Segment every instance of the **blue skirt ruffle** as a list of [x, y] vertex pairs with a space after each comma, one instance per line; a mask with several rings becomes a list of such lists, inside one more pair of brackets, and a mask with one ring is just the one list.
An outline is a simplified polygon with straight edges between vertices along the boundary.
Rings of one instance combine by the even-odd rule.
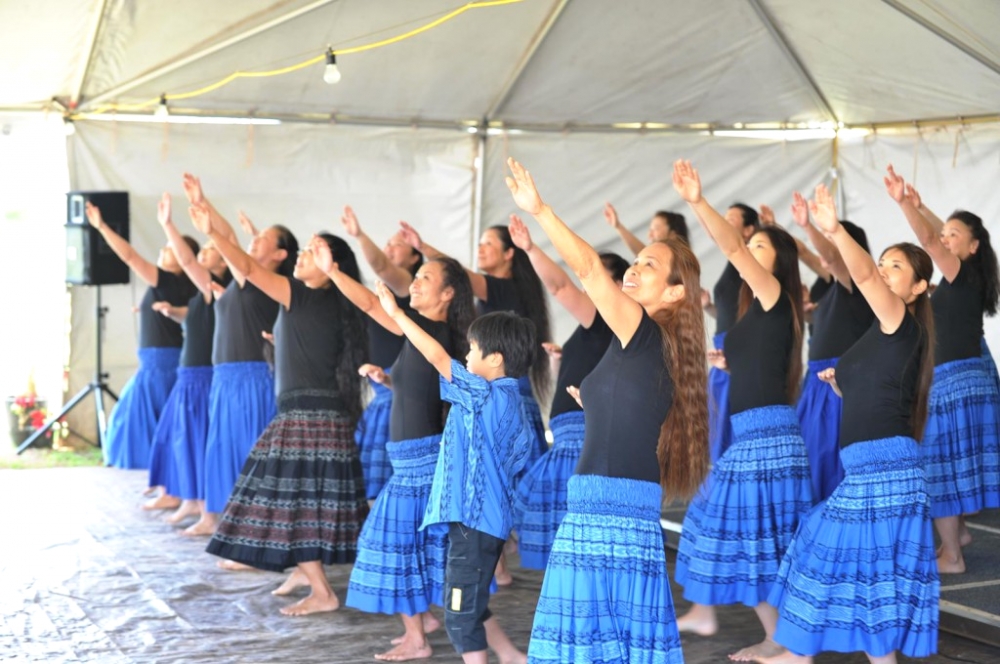
[[[213, 373], [212, 366], [180, 367], [177, 372], [177, 380], [162, 413], [157, 427], [150, 470], [150, 486], [165, 485], [168, 494], [189, 500], [203, 500], [205, 496], [204, 467], [209, 417], [209, 397]], [[169, 472], [160, 482], [154, 474], [154, 468], [167, 468]]]
[[147, 469], [150, 464], [150, 453], [157, 424], [175, 381], [180, 355], [180, 348], [140, 348], [138, 352], [139, 368], [126, 384], [120, 394], [120, 398], [110, 414], [104, 444], [104, 457], [106, 465], [126, 469]]
[[221, 513], [225, 507], [251, 449], [277, 413], [274, 382], [270, 368], [265, 362], [237, 362], [214, 365], [209, 401], [209, 425], [205, 456], [205, 488], [206, 512]]
[[795, 411], [790, 406], [769, 406], [750, 410], [731, 416], [734, 436], [733, 444], [714, 466], [709, 479], [690, 504], [683, 523], [674, 579], [684, 587], [684, 597], [690, 601], [708, 605], [742, 604], [753, 607], [766, 599], [776, 578], [780, 562], [791, 540], [800, 519], [812, 506], [811, 487], [808, 462]]
[[1000, 395], [981, 358], [977, 357], [936, 366], [929, 397], [928, 412], [921, 449], [931, 502], [931, 514], [933, 518], [956, 516], [989, 508], [1000, 507]]
[[442, 605], [448, 534], [448, 524], [438, 524], [419, 530], [426, 509], [441, 444], [441, 434], [424, 438], [388, 443], [386, 448], [393, 465], [393, 474], [376, 499], [360, 533], [357, 556], [348, 587], [346, 605], [369, 613], [402, 614], [413, 616], [428, 610], [431, 604]]
[[568, 480], [568, 512], [559, 529], [551, 552], [535, 614], [528, 651], [528, 662], [595, 662], [631, 664], [682, 664], [683, 658], [670, 589], [659, 519], [662, 497], [661, 487], [649, 481], [576, 474]]
[[[709, 413], [709, 446], [710, 458], [713, 463], [728, 449], [732, 441], [732, 428], [729, 416], [729, 386], [730, 378], [728, 372], [713, 367], [709, 369], [708, 381]], [[725, 333], [714, 335], [713, 341], [715, 349], [723, 349]]]
[[779, 619], [774, 639], [795, 654], [814, 655], [823, 651], [848, 652], [862, 651], [879, 658], [897, 650], [909, 657], [925, 657], [937, 652], [939, 583], [930, 516], [930, 505], [918, 447], [913, 438], [897, 437], [851, 444], [841, 454], [847, 476], [826, 502], [816, 506], [804, 517], [786, 554], [768, 601], [778, 609]]
[[390, 419], [392, 400], [391, 389], [373, 381], [369, 381], [374, 392], [374, 396], [364, 411], [356, 429], [355, 438], [359, 451], [366, 489], [366, 495], [369, 500], [374, 500], [389, 480], [393, 472], [391, 463], [386, 450], [386, 445], [389, 440]]
[[814, 501], [818, 503], [827, 498], [839, 484], [844, 475], [839, 452], [839, 436], [842, 407], [842, 400], [829, 385], [818, 378], [817, 373], [826, 369], [835, 367], [839, 358], [810, 361], [796, 410], [809, 461]]
[[998, 373], [998, 369], [984, 336], [981, 341], [981, 345], [982, 357], [985, 363], [987, 373], [991, 376], [999, 391], [1000, 391], [1000, 373]]
[[518, 382], [519, 389], [530, 432], [533, 434], [533, 443], [530, 448], [528, 459], [524, 467], [525, 471], [549, 449], [545, 436], [545, 428], [539, 405], [533, 394], [530, 379], [526, 376], [522, 376]]
[[584, 414], [581, 410], [559, 414], [549, 422], [553, 435], [553, 446], [534, 463], [517, 486], [515, 501], [515, 528], [518, 533], [518, 547], [521, 567], [545, 570], [552, 544], [559, 526], [567, 512], [567, 484], [574, 471], [580, 456], [584, 438]]

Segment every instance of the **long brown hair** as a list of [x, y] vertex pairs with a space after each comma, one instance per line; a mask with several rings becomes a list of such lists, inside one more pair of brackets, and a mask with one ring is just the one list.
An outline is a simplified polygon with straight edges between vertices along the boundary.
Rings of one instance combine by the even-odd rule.
[[[917, 389], [911, 417], [911, 423], [914, 431], [913, 436], [917, 441], [921, 440], [928, 413], [928, 399], [934, 373], [934, 360], [935, 328], [928, 289], [918, 296], [909, 306], [921, 330], [921, 340]], [[913, 269], [915, 281], [924, 280], [930, 285], [933, 274], [933, 262], [926, 251], [912, 243], [904, 242], [887, 247], [880, 256], [894, 250], [901, 252]]]
[[661, 427], [657, 450], [661, 473], [661, 483], [668, 499], [689, 498], [697, 491], [707, 474], [709, 465], [708, 438], [707, 375], [704, 324], [701, 302], [700, 265], [690, 247], [680, 239], [669, 239], [662, 242], [672, 251], [671, 269], [667, 285], [684, 285], [684, 299], [655, 313], [652, 318], [660, 326], [663, 340], [663, 355], [674, 384], [673, 402], [667, 417]]

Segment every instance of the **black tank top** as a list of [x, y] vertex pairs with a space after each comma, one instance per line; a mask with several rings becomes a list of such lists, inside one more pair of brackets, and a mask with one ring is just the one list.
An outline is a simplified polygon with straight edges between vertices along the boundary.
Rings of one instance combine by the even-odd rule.
[[340, 312], [347, 306], [339, 290], [332, 287], [317, 289], [310, 288], [296, 279], [289, 279], [291, 290], [290, 308], [281, 307], [274, 328], [275, 356], [275, 388], [278, 397], [295, 390], [318, 390], [339, 392], [337, 368], [344, 342]]
[[158, 347], [181, 348], [183, 344], [183, 334], [180, 324], [152, 309], [154, 302], [165, 301], [176, 307], [185, 306], [197, 289], [185, 274], [176, 274], [157, 268], [157, 284], [147, 288], [139, 307], [140, 324], [139, 348], [154, 348]]
[[564, 345], [558, 375], [555, 392], [550, 412], [550, 418], [568, 412], [579, 411], [582, 407], [565, 391], [568, 386], [579, 387], [605, 354], [614, 334], [598, 312], [589, 328], [579, 325]]
[[214, 306], [216, 322], [213, 344], [213, 365], [232, 362], [265, 362], [263, 331], [272, 332], [278, 314], [279, 304], [266, 295], [249, 281], [241, 288], [235, 278], [218, 299]]
[[775, 405], [788, 405], [787, 384], [791, 349], [794, 341], [792, 306], [786, 294], [782, 293], [775, 305], [766, 313], [756, 297], [746, 312], [725, 337], [724, 351], [730, 374], [730, 415], [756, 408]]
[[736, 323], [738, 317], [739, 297], [743, 281], [738, 271], [731, 263], [727, 262], [725, 269], [716, 283], [713, 290], [713, 297], [716, 309], [716, 334], [727, 333]]
[[853, 291], [849, 291], [836, 281], [827, 291], [812, 314], [813, 329], [809, 347], [809, 361], [839, 358], [866, 333], [874, 319], [874, 314], [857, 286], [853, 284]]
[[484, 274], [487, 286], [487, 300], [476, 300], [477, 308], [479, 316], [499, 311], [510, 311], [527, 318], [527, 310], [513, 279], [499, 278]]
[[935, 354], [935, 366], [958, 360], [978, 357], [981, 353], [981, 339], [983, 335], [983, 294], [981, 286], [973, 282], [970, 273], [971, 268], [963, 262], [958, 273], [952, 283], [942, 278], [931, 299], [936, 338]]
[[[405, 337], [391, 333], [372, 319], [368, 317], [369, 351], [369, 362], [383, 369], [391, 367], [402, 349]], [[410, 314], [409, 297], [394, 296], [399, 307]]]
[[673, 402], [674, 384], [664, 359], [661, 328], [644, 312], [637, 329], [625, 349], [617, 337], [613, 337], [604, 355], [580, 386], [586, 416], [585, 439], [575, 473], [627, 478], [660, 483], [660, 465], [656, 454], [661, 427]]
[[853, 443], [896, 436], [913, 436], [915, 431], [912, 420], [912, 412], [917, 393], [921, 355], [924, 343], [922, 330], [914, 317], [908, 311], [899, 327], [891, 336], [882, 332], [878, 320], [874, 321], [864, 336], [842, 356], [836, 368], [836, 379], [843, 396], [843, 406], [839, 438], [840, 446], [845, 447]]
[[[442, 433], [444, 422], [438, 372], [424, 357], [409, 340], [405, 340], [392, 369], [391, 376], [393, 397], [390, 415], [390, 440], [397, 442]], [[450, 331], [446, 322], [433, 321], [415, 312], [407, 312], [408, 316], [421, 328], [441, 344], [450, 355], [452, 351]]]
[[[212, 346], [215, 325], [214, 296], [207, 304], [202, 293], [198, 291], [188, 302], [188, 311], [183, 323], [184, 342], [181, 355], [180, 366], [185, 367], [199, 367], [212, 365]], [[225, 279], [211, 275], [212, 282], [227, 286], [231, 278], [227, 270]]]

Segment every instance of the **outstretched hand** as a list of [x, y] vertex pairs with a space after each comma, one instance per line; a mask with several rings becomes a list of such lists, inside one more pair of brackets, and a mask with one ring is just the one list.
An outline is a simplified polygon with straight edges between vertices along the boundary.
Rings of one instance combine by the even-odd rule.
[[373, 364], [367, 363], [358, 368], [358, 373], [360, 376], [369, 378], [371, 380], [381, 385], [385, 384], [388, 377], [383, 368]]
[[519, 162], [512, 158], [508, 158], [507, 163], [511, 175], [504, 179], [516, 204], [524, 211], [533, 215], [540, 213], [545, 206], [538, 192], [530, 172], [525, 169]]
[[890, 164], [887, 169], [887, 174], [884, 178], [886, 189], [890, 196], [898, 203], [902, 203], [905, 196], [905, 182], [903, 178], [896, 174], [892, 165]]
[[312, 252], [315, 266], [324, 273], [329, 274], [339, 269], [338, 264], [334, 261], [329, 244], [324, 240], [318, 236], [314, 235], [310, 240], [308, 247]]
[[375, 283], [375, 291], [384, 310], [390, 317], [394, 317], [401, 312], [394, 295], [382, 280]]
[[702, 200], [702, 188], [698, 171], [692, 166], [690, 161], [682, 160], [677, 160], [674, 164], [672, 178], [674, 188], [683, 199], [690, 204], [696, 204]]
[[806, 228], [809, 222], [809, 206], [807, 200], [797, 191], [793, 193], [793, 202], [791, 208], [792, 215], [795, 223], [802, 228]]
[[411, 225], [404, 221], [400, 221], [400, 232], [404, 241], [414, 249], [419, 252], [422, 252], [423, 243], [420, 234]]
[[728, 365], [723, 350], [713, 349], [706, 352], [707, 359], [710, 365], [719, 370], [728, 371]]
[[157, 217], [159, 223], [163, 226], [167, 226], [171, 221], [171, 195], [164, 191], [158, 204]]
[[905, 197], [911, 204], [915, 208], [919, 210], [922, 206], [922, 200], [917, 190], [911, 184], [905, 184]]
[[831, 367], [823, 370], [817, 373], [817, 377], [822, 381], [830, 385], [831, 387], [838, 396], [842, 396], [839, 386], [836, 381], [835, 368]]
[[603, 211], [606, 222], [614, 229], [616, 230], [622, 226], [616, 210], [610, 202], [606, 202]]
[[816, 187], [814, 198], [809, 203], [809, 209], [818, 228], [826, 234], [834, 234], [840, 225], [838, 219], [834, 201], [830, 193], [824, 184], [821, 184]]
[[238, 221], [243, 232], [252, 237], [257, 235], [257, 230], [255, 226], [248, 216], [241, 210], [238, 213]]
[[515, 214], [511, 214], [508, 229], [514, 246], [526, 252], [530, 251], [533, 245], [529, 230], [520, 217]]
[[201, 184], [199, 178], [189, 173], [183, 173], [182, 185], [190, 205], [197, 205], [204, 202], [204, 196]]
[[765, 204], [761, 204], [759, 208], [759, 219], [761, 224], [765, 226], [777, 226], [775, 215], [773, 209], [769, 206]]
[[273, 333], [270, 333], [266, 331], [262, 331], [261, 334], [262, 338], [268, 342], [273, 346], [274, 344], [274, 337]]
[[169, 302], [165, 301], [158, 301], [151, 304], [151, 309], [165, 316], [169, 317], [171, 313], [172, 306]]
[[583, 406], [582, 400], [579, 388], [575, 386], [567, 386], [566, 389], [567, 392], [582, 409]]
[[197, 230], [204, 234], [209, 235], [212, 230], [212, 226], [211, 215], [207, 205], [203, 201], [202, 203], [189, 206], [189, 214], [193, 224]]
[[541, 345], [544, 350], [549, 357], [557, 360], [562, 358], [563, 350], [560, 346], [554, 343], [550, 342], [543, 342]]
[[359, 222], [353, 210], [350, 206], [345, 206], [341, 218], [341, 222], [344, 229], [347, 234], [352, 237], [358, 237], [361, 231]]
[[100, 230], [104, 224], [100, 209], [89, 201], [87, 201], [85, 207], [85, 213], [89, 224], [96, 229]]

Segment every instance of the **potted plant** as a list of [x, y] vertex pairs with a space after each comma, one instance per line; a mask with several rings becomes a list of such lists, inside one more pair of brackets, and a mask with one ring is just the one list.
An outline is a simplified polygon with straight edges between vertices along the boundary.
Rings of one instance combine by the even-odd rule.
[[[45, 400], [37, 397], [33, 380], [29, 379], [28, 389], [22, 395], [8, 397], [7, 402], [9, 417], [10, 436], [14, 445], [18, 446], [34, 433], [45, 425], [48, 417], [48, 412]], [[52, 443], [51, 431], [41, 440], [34, 445], [41, 447], [50, 447]]]

